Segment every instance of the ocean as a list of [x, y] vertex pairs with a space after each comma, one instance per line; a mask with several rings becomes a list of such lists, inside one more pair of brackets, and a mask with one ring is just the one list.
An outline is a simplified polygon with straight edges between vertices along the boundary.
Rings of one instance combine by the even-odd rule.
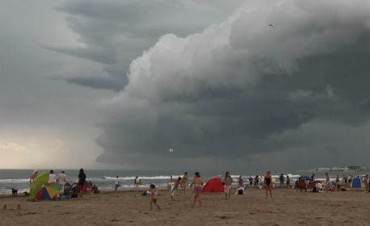
[[[172, 172], [168, 171], [143, 170], [139, 171], [129, 170], [85, 170], [87, 177], [87, 181], [91, 181], [97, 185], [100, 190], [105, 191], [113, 190], [117, 175], [121, 185], [120, 190], [129, 190], [134, 188], [134, 183], [135, 176], [138, 176], [142, 183], [140, 187], [144, 189], [149, 187], [150, 184], [154, 184], [160, 188], [166, 188], [172, 174], [173, 179], [183, 175], [184, 171], [176, 171]], [[29, 192], [29, 178], [33, 171], [32, 169], [2, 169], [0, 172], [0, 194], [11, 194], [11, 189], [13, 188], [18, 189], [18, 193]], [[201, 174], [205, 181], [206, 180], [215, 177], [224, 175], [224, 171], [202, 171]], [[77, 182], [78, 170], [76, 169], [72, 169], [70, 170], [65, 170], [69, 183], [73, 183]], [[301, 176], [310, 176], [312, 173], [295, 172], [284, 174], [285, 176], [289, 175], [291, 179], [291, 185]], [[252, 174], [250, 175], [241, 175], [246, 185], [250, 176], [254, 177], [257, 174]], [[315, 172], [317, 179], [324, 179], [324, 172]], [[334, 179], [337, 174], [341, 176], [344, 174], [329, 172], [331, 178]], [[194, 173], [189, 171], [189, 179], [191, 180]], [[240, 176], [231, 172], [234, 179], [238, 178]], [[273, 177], [277, 180], [280, 174], [274, 174]], [[60, 170], [53, 170], [57, 176], [60, 172]], [[50, 170], [39, 170], [39, 172], [47, 172]], [[261, 171], [258, 175], [262, 175]]]

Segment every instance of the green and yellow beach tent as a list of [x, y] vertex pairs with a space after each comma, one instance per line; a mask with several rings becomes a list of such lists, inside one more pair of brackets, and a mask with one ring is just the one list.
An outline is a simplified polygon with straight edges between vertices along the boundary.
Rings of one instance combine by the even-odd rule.
[[30, 190], [30, 199], [35, 199], [37, 195], [37, 193], [41, 190], [43, 186], [47, 184], [49, 179], [49, 173], [47, 172], [41, 172], [35, 177], [31, 185]]

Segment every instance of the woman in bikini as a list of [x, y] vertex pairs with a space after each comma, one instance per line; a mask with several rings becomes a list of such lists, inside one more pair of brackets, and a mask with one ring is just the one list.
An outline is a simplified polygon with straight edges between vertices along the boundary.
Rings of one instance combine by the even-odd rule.
[[194, 194], [195, 192], [193, 206], [194, 208], [197, 201], [198, 202], [200, 207], [201, 205], [201, 196], [200, 196], [202, 192], [203, 182], [203, 181], [201, 177], [199, 172], [195, 172], [195, 176], [190, 186], [192, 188], [194, 185]]
[[271, 172], [269, 171], [268, 170], [264, 176], [264, 181], [266, 188], [266, 197], [267, 199], [269, 195], [272, 199], [272, 181]]

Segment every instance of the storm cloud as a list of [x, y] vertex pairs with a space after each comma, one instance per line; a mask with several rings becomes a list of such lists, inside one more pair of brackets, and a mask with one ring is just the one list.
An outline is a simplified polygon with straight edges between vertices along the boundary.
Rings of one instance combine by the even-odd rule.
[[[248, 1], [233, 12], [229, 18], [219, 24], [209, 26], [201, 32], [184, 37], [173, 34], [167, 34], [161, 37], [158, 42], [130, 64], [127, 85], [115, 98], [105, 103], [102, 113], [104, 118], [100, 123], [103, 132], [96, 141], [105, 151], [97, 161], [129, 165], [133, 167], [139, 162], [148, 167], [158, 164], [162, 167], [171, 167], [174, 163], [162, 163], [166, 160], [177, 159], [176, 165], [193, 167], [208, 166], [222, 162], [231, 166], [247, 162], [266, 166], [281, 167], [287, 164], [298, 167], [303, 164], [307, 166], [359, 163], [364, 164], [359, 157], [350, 158], [351, 154], [370, 156], [364, 152], [369, 146], [367, 135], [357, 136], [370, 131], [368, 123], [370, 106], [369, 72], [370, 48], [370, 3], [359, 1], [310, 1], [285, 0], [281, 1]], [[167, 150], [172, 146], [175, 150], [175, 155], [169, 158]], [[309, 164], [302, 157], [312, 156]]]
[[[217, 1], [204, 1], [202, 4], [195, 1], [186, 1], [182, 0], [166, 1], [129, 0], [121, 1], [93, 1], [80, 0], [76, 1], [68, 1], [55, 8], [66, 15], [68, 27], [79, 36], [79, 46], [71, 46], [59, 44], [52, 44], [44, 45], [45, 49], [101, 64], [101, 76], [97, 77], [87, 76], [83, 77], [76, 75], [75, 78], [66, 78], [67, 82], [98, 89], [109, 89], [117, 91], [117, 84], [121, 90], [127, 83], [126, 73], [129, 65], [132, 60], [142, 55], [143, 51], [154, 45], [162, 35], [169, 33], [174, 33], [179, 36], [186, 36], [195, 32], [199, 32], [211, 24], [225, 19], [229, 12], [242, 1], [236, 0], [230, 1], [228, 8], [224, 3]], [[112, 72], [116, 67], [120, 68], [119, 73]], [[102, 83], [96, 82], [98, 79]], [[108, 73], [108, 77], [104, 76]]]

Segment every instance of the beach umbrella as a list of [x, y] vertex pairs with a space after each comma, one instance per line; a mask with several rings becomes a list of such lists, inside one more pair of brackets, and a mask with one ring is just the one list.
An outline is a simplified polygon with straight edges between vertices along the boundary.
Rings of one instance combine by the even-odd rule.
[[44, 200], [53, 199], [57, 197], [60, 193], [62, 189], [62, 185], [55, 183], [51, 183], [53, 184], [48, 184], [41, 188], [37, 194], [36, 198], [39, 200]]
[[30, 190], [30, 198], [32, 199], [36, 198], [38, 192], [42, 189], [43, 185], [47, 184], [49, 179], [49, 173], [47, 172], [41, 172], [35, 177], [31, 185]]

